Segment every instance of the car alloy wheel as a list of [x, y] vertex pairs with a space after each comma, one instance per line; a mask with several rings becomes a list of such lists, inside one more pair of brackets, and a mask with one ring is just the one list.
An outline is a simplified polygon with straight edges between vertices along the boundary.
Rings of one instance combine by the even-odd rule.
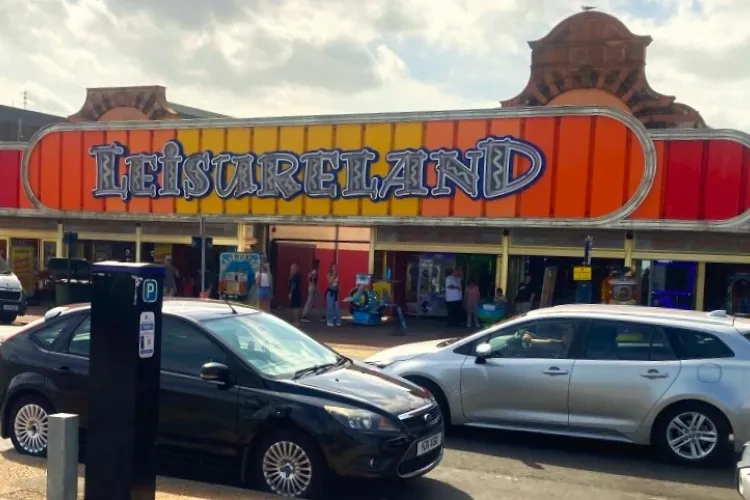
[[28, 454], [35, 455], [40, 455], [46, 452], [48, 441], [49, 422], [48, 421], [49, 416], [47, 412], [41, 405], [30, 402], [19, 408], [15, 415], [13, 428], [15, 440], [22, 450]]
[[719, 434], [716, 424], [707, 416], [698, 412], [686, 412], [677, 415], [668, 424], [666, 430], [666, 440], [671, 451], [680, 458], [690, 461], [700, 461], [711, 455], [715, 450], [718, 444]]
[[313, 478], [313, 471], [312, 462], [306, 451], [300, 446], [293, 442], [287, 441], [280, 441], [273, 444], [267, 449], [262, 458], [262, 470], [265, 481], [270, 490], [275, 494], [286, 497], [300, 497], [309, 489]]

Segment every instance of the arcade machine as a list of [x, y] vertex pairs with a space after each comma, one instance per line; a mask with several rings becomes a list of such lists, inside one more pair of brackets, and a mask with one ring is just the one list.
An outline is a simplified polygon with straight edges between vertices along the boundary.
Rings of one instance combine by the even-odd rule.
[[417, 255], [410, 261], [407, 276], [407, 296], [413, 300], [406, 302], [407, 313], [418, 316], [429, 316], [438, 317], [447, 315], [447, 308], [445, 302], [445, 281], [448, 273], [456, 267], [456, 256], [452, 254], [432, 254], [426, 253]]
[[[394, 309], [402, 329], [406, 331], [406, 324], [401, 307], [392, 302], [392, 297], [390, 293], [391, 283], [384, 280], [374, 281], [372, 274], [361, 273], [356, 275], [355, 286], [350, 290], [349, 296], [343, 300], [349, 304], [349, 311], [352, 316], [354, 324], [372, 326], [381, 324], [383, 313], [389, 308]], [[385, 274], [389, 277], [390, 273]]]
[[750, 317], [750, 273], [736, 273], [729, 277], [727, 285], [726, 310], [728, 314], [744, 317]]
[[696, 263], [660, 260], [653, 263], [651, 270], [649, 284], [649, 305], [655, 307], [689, 310], [693, 308], [694, 294], [696, 282], [697, 267]]
[[637, 300], [636, 292], [637, 286], [637, 282], [633, 277], [631, 272], [608, 279], [608, 283], [610, 288], [609, 301], [610, 304], [619, 305], [637, 305]]

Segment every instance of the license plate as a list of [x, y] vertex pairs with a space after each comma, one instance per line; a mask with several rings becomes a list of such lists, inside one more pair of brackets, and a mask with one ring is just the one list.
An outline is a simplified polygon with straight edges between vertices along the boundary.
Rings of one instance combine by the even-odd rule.
[[16, 305], [4, 305], [2, 309], [5, 311], [17, 312], [19, 309], [20, 308]]
[[423, 455], [435, 449], [440, 447], [442, 443], [442, 434], [437, 434], [428, 438], [417, 443], [417, 456]]

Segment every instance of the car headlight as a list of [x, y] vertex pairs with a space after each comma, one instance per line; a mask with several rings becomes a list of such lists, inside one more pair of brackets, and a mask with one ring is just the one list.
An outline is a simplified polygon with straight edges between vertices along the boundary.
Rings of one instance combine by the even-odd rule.
[[355, 430], [374, 432], [400, 432], [400, 429], [389, 419], [373, 412], [366, 410], [335, 406], [324, 406], [325, 410], [333, 417], [346, 427]]

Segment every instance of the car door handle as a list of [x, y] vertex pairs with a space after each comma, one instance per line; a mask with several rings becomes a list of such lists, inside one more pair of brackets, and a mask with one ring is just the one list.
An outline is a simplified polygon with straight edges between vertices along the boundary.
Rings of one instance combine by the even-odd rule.
[[650, 379], [655, 379], [666, 378], [670, 375], [667, 373], [662, 373], [657, 370], [653, 369], [651, 369], [646, 372], [641, 374], [642, 377]]
[[64, 366], [64, 365], [56, 368], [55, 371], [63, 373], [68, 373], [70, 372], [70, 368], [68, 366]]
[[569, 373], [568, 370], [564, 370], [557, 367], [551, 367], [548, 369], [543, 371], [544, 374], [553, 376], [562, 375], [566, 375]]

